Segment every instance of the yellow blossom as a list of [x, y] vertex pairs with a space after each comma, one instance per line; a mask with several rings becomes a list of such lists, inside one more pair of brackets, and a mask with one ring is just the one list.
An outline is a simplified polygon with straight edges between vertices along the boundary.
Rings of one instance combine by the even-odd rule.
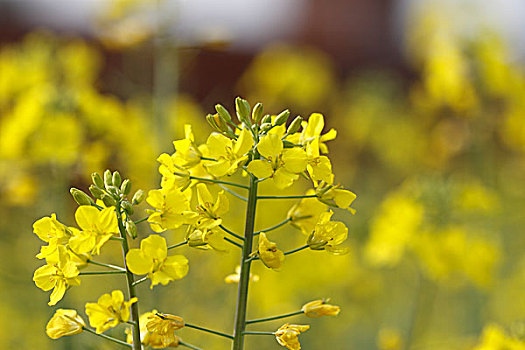
[[327, 300], [317, 300], [304, 304], [301, 310], [302, 310], [306, 316], [310, 317], [333, 316], [338, 315], [340, 311], [340, 307], [335, 305], [327, 304]]
[[204, 164], [205, 167], [210, 174], [216, 177], [221, 177], [225, 175], [231, 175], [249, 159], [247, 154], [253, 146], [254, 142], [251, 134], [247, 129], [243, 128], [238, 136], [237, 140], [233, 141], [227, 137], [221, 134], [213, 133], [209, 136], [206, 144], [209, 154], [209, 156], [215, 160]]
[[50, 243], [46, 246], [42, 246], [40, 252], [37, 256], [37, 258], [41, 259], [45, 258], [48, 263], [54, 263], [58, 262], [58, 246], [65, 246], [67, 245], [72, 234], [72, 230], [68, 228], [56, 219], [56, 214], [53, 214], [49, 217], [45, 217], [38, 220], [33, 224], [33, 230], [36, 235], [45, 242]]
[[178, 255], [168, 256], [166, 240], [163, 237], [153, 234], [141, 241], [140, 249], [130, 249], [126, 257], [126, 262], [130, 271], [139, 275], [147, 274], [151, 281], [151, 289], [156, 285], [160, 283], [165, 285], [174, 280], [183, 278], [187, 273], [189, 269], [188, 264], [188, 260], [182, 255]]
[[228, 251], [229, 246], [225, 240], [225, 236], [224, 232], [214, 227], [210, 228], [204, 228], [197, 226], [189, 226], [187, 232], [186, 239], [190, 247], [194, 247], [202, 249], [213, 249], [217, 251], [224, 252]]
[[274, 269], [280, 268], [285, 258], [284, 254], [281, 250], [277, 249], [277, 244], [273, 242], [269, 241], [264, 232], [261, 232], [259, 236], [258, 246], [258, 250], [257, 254], [266, 267]]
[[355, 209], [351, 208], [350, 206], [357, 197], [354, 193], [348, 190], [343, 189], [338, 185], [331, 185], [324, 182], [320, 182], [316, 187], [316, 193], [320, 201], [330, 206], [346, 209], [355, 215]]
[[525, 343], [518, 339], [513, 338], [507, 335], [503, 329], [500, 326], [493, 324], [484, 327], [480, 343], [473, 350], [497, 350], [501, 349], [510, 350], [525, 350]]
[[44, 265], [36, 270], [34, 274], [33, 279], [37, 287], [45, 291], [53, 290], [50, 296], [49, 306], [52, 306], [62, 299], [67, 289], [70, 285], [80, 285], [79, 272], [75, 263], [71, 261], [65, 247], [59, 245], [58, 260], [56, 263]]
[[[235, 272], [232, 274], [227, 275], [224, 280], [225, 282], [226, 283], [230, 284], [239, 283], [240, 277], [240, 267], [239, 265], [235, 267]], [[250, 280], [253, 282], [258, 282], [260, 278], [259, 276], [250, 272]]]
[[332, 167], [329, 158], [325, 156], [321, 156], [319, 152], [319, 141], [316, 137], [314, 140], [306, 145], [307, 163], [307, 169], [309, 174], [311, 178], [314, 182], [322, 181], [326, 183], [332, 183], [334, 176], [332, 173]]
[[320, 152], [325, 154], [329, 152], [325, 142], [336, 139], [337, 133], [335, 129], [331, 129], [323, 135], [321, 135], [324, 127], [324, 116], [319, 113], [312, 113], [307, 121], [303, 121], [302, 125], [303, 129], [300, 134], [296, 134], [289, 138], [289, 140], [297, 144], [306, 145], [315, 141], [316, 141], [315, 146], [318, 149], [314, 151], [318, 153]]
[[120, 323], [129, 321], [130, 315], [130, 306], [138, 300], [136, 297], [132, 298], [128, 301], [124, 301], [124, 296], [121, 290], [115, 290], [110, 293], [112, 294], [107, 293], [102, 295], [98, 300], [97, 303], [86, 303], [85, 307], [91, 326], [96, 328], [96, 333], [102, 333], [107, 330], [116, 326]]
[[296, 325], [287, 323], [282, 326], [274, 333], [278, 343], [282, 346], [290, 350], [300, 350], [301, 348], [298, 338], [298, 335], [302, 332], [306, 331], [311, 327], [308, 325]]
[[198, 215], [190, 210], [189, 201], [183, 192], [175, 188], [169, 190], [163, 189], [149, 191], [146, 201], [157, 210], [151, 212], [148, 221], [155, 232], [161, 232], [167, 229], [174, 229], [179, 227], [184, 224], [191, 224]]
[[78, 225], [82, 231], [77, 232], [69, 241], [69, 245], [75, 252], [80, 254], [87, 253], [98, 255], [102, 247], [110, 238], [119, 234], [117, 219], [115, 209], [111, 207], [100, 210], [92, 206], [79, 206], [75, 213], [75, 218]]
[[149, 334], [159, 340], [163, 347], [166, 347], [177, 342], [177, 338], [174, 333], [175, 330], [182, 328], [185, 324], [183, 319], [177, 316], [172, 315], [168, 314], [162, 314], [157, 312], [156, 314], [150, 315], [146, 324], [146, 327]]
[[[316, 198], [302, 198], [299, 202], [292, 207], [288, 212], [288, 217], [291, 221], [290, 220], [291, 224], [301, 230], [304, 234], [308, 235], [314, 230], [315, 226], [319, 219], [319, 217], [322, 213], [327, 211], [327, 206]], [[313, 190], [306, 191], [306, 195], [311, 195], [315, 193]]]
[[156, 159], [160, 164], [159, 168], [159, 172], [162, 176], [161, 187], [168, 190], [174, 188], [183, 191], [189, 186], [191, 182], [190, 177], [190, 171], [182, 168], [175, 164], [175, 160], [174, 157], [169, 155], [170, 154], [163, 153]]
[[335, 254], [341, 254], [346, 252], [346, 248], [340, 248], [339, 245], [345, 241], [347, 237], [348, 231], [347, 227], [341, 222], [329, 221], [334, 212], [330, 211], [321, 214], [317, 223], [313, 231], [308, 238], [307, 243], [312, 250], [326, 250]]
[[191, 125], [186, 124], [184, 128], [185, 132], [185, 138], [181, 140], [177, 140], [173, 142], [176, 151], [173, 156], [174, 162], [177, 165], [185, 169], [193, 167], [200, 163], [202, 154], [198, 147], [195, 143]]
[[[148, 331], [147, 325], [153, 317], [159, 313], [155, 309], [150, 312], [144, 313], [139, 317], [140, 331], [141, 341], [143, 345], [151, 347], [155, 349], [160, 349], [168, 347], [178, 347], [179, 345], [180, 338], [174, 335], [172, 336], [168, 335], [166, 336], [156, 333]], [[127, 335], [127, 341], [129, 344], [133, 344], [133, 337], [131, 329], [128, 328], [124, 331]]]
[[58, 309], [53, 316], [49, 321], [46, 327], [46, 334], [52, 339], [57, 339], [63, 336], [67, 336], [79, 334], [83, 331], [83, 327], [85, 327], [85, 323], [82, 318], [78, 315], [76, 310], [68, 309]]
[[219, 191], [216, 201], [209, 191], [207, 185], [200, 183], [196, 185], [198, 201], [197, 211], [199, 215], [196, 224], [199, 228], [208, 229], [218, 226], [222, 223], [221, 217], [229, 211], [229, 202], [227, 197], [224, 193], [224, 191]]

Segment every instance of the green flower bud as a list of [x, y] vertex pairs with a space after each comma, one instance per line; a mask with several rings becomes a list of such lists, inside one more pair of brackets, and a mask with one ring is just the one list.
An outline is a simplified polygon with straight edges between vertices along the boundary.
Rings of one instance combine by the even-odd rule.
[[93, 203], [92, 199], [84, 192], [76, 188], [72, 188], [71, 187], [70, 192], [77, 204], [82, 205], [91, 205], [91, 203]]
[[143, 190], [140, 189], [136, 191], [132, 199], [132, 203], [135, 204], [139, 204], [144, 200], [145, 196], [145, 194]]
[[129, 179], [127, 179], [123, 181], [120, 188], [121, 193], [125, 195], [129, 194], [131, 189], [131, 183]]
[[227, 131], [228, 130], [228, 126], [226, 122], [218, 115], [220, 114], [215, 114], [211, 116], [214, 119], [215, 123], [220, 131], [223, 132]]
[[119, 189], [117, 187], [113, 186], [107, 186], [107, 191], [114, 196], [117, 197], [119, 196]]
[[287, 131], [288, 134], [293, 134], [297, 132], [300, 129], [303, 119], [301, 116], [297, 116], [292, 122], [288, 128]]
[[228, 123], [229, 122], [233, 121], [232, 120], [231, 116], [227, 109], [220, 104], [215, 105], [215, 107], [216, 110], [221, 119]]
[[215, 120], [211, 114], [208, 114], [206, 117], [206, 119], [207, 121], [214, 130], [220, 133], [222, 133], [222, 132], [215, 121]]
[[137, 228], [134, 222], [132, 221], [127, 221], [126, 224], [125, 228], [128, 235], [134, 239], [137, 238]]
[[258, 102], [254, 107], [252, 111], [252, 119], [255, 123], [259, 123], [263, 116], [263, 107], [262, 103]]
[[104, 183], [106, 190], [108, 187], [113, 185], [112, 180], [112, 174], [110, 170], [106, 170], [104, 173]]
[[112, 182], [114, 186], [119, 187], [121, 184], [122, 179], [121, 178], [120, 173], [117, 171], [116, 170], [113, 174], [112, 178]]
[[287, 109], [286, 109], [277, 116], [274, 122], [274, 124], [278, 126], [286, 123], [290, 115], [290, 111]]
[[121, 207], [130, 215], [132, 215], [134, 211], [133, 207], [131, 203], [127, 201], [122, 201], [121, 203]]
[[101, 199], [103, 194], [105, 193], [105, 191], [95, 185], [90, 185], [89, 190], [93, 196], [93, 197], [97, 199]]
[[107, 194], [105, 194], [102, 196], [102, 200], [106, 207], [115, 206], [116, 206], [117, 203], [115, 199], [111, 196]]
[[268, 114], [266, 114], [261, 120], [261, 124], [270, 123], [271, 123], [271, 116]]
[[240, 122], [250, 125], [251, 124], [249, 119], [250, 117], [250, 107], [249, 103], [245, 100], [239, 97], [237, 97], [235, 101], [236, 107], [236, 113], [238, 118]]
[[261, 130], [261, 131], [265, 132], [271, 129], [274, 126], [270, 123], [263, 123], [260, 128]]
[[95, 172], [91, 174], [91, 177], [93, 182], [97, 187], [102, 188], [104, 187], [104, 182], [100, 174], [96, 172]]

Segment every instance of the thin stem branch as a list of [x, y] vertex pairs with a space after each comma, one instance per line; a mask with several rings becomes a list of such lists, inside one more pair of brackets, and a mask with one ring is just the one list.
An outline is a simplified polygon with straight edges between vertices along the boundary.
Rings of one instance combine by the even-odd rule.
[[309, 245], [303, 245], [303, 246], [296, 248], [286, 252], [284, 252], [284, 255], [287, 255], [292, 254], [299, 251], [303, 250], [309, 247]]
[[258, 196], [257, 199], [293, 199], [310, 198], [314, 198], [318, 196], [316, 195], [295, 195], [279, 196], [275, 196], [269, 195], [271, 196]]
[[275, 335], [275, 332], [271, 332], [255, 331], [244, 331], [243, 334], [246, 335]]
[[125, 269], [124, 271], [88, 271], [80, 272], [79, 275], [99, 275], [118, 274], [126, 274], [126, 273]]
[[125, 271], [123, 272], [127, 271], [123, 268], [122, 267], [109, 264], [104, 263], [91, 260], [87, 260], [88, 263], [96, 265], [105, 267], [110, 268], [114, 270], [121, 271]]
[[184, 346], [191, 349], [196, 350], [202, 350], [202, 349], [198, 347], [193, 345], [179, 340], [179, 345]]
[[244, 238], [241, 236], [232, 231], [221, 224], [221, 225], [218, 226], [224, 231], [236, 238], [244, 241]]
[[82, 327], [82, 329], [88, 332], [105, 339], [127, 347], [132, 347], [133, 345], [126, 342], [101, 333], [96, 333], [96, 331], [86, 327]]
[[217, 161], [216, 159], [207, 157], [202, 157], [201, 155], [201, 160], [216, 161]]
[[270, 321], [285, 318], [301, 314], [305, 313], [301, 310], [300, 310], [298, 311], [297, 311], [289, 313], [276, 316], [267, 317], [263, 318], [255, 319], [246, 321], [246, 324], [251, 324], [256, 323]]
[[225, 240], [230, 243], [242, 249], [243, 249], [243, 245], [240, 244], [226, 237], [224, 237], [224, 241]]
[[186, 239], [185, 241], [181, 242], [178, 243], [167, 247], [168, 250], [182, 246], [189, 243], [188, 242]]
[[275, 225], [265, 229], [255, 232], [254, 235], [258, 235], [263, 232], [268, 232], [276, 229], [286, 224], [292, 220], [291, 218], [288, 218]]
[[146, 281], [147, 281], [148, 277], [146, 277], [148, 276], [144, 277], [140, 279], [133, 282], [132, 285], [135, 286]]
[[120, 237], [114, 237], [114, 236], [109, 239], [112, 240], [121, 242], [124, 240]]
[[247, 198], [243, 196], [242, 196], [225, 186], [219, 184], [219, 186], [227, 192], [234, 196], [235, 197], [246, 202], [247, 200]]
[[[245, 189], [249, 189], [249, 186], [236, 183], [219, 180], [215, 179], [211, 179], [193, 176], [189, 176], [189, 179], [195, 180], [203, 182], [208, 182], [226, 185]], [[189, 175], [175, 172], [174, 174], [180, 176], [187, 176]]]
[[134, 224], [138, 224], [148, 220], [148, 217], [146, 217], [141, 219], [140, 219], [134, 222]]
[[234, 337], [231, 335], [221, 332], [209, 329], [204, 327], [198, 326], [193, 324], [185, 323], [185, 327], [193, 328], [199, 330], [213, 334], [224, 337], [229, 339], [233, 339]]
[[[134, 282], [134, 276], [132, 272], [128, 268], [126, 260], [126, 256], [129, 250], [126, 231], [123, 221], [121, 210], [120, 203], [116, 207], [116, 212], [118, 224], [120, 235], [122, 239], [122, 246], [123, 260], [125, 265], [126, 271], [126, 278], [128, 289], [129, 299], [136, 297], [136, 294]], [[142, 346], [141, 341], [139, 319], [138, 306], [138, 302], [131, 304], [131, 321], [135, 323], [132, 327], [133, 350], [141, 350]]]

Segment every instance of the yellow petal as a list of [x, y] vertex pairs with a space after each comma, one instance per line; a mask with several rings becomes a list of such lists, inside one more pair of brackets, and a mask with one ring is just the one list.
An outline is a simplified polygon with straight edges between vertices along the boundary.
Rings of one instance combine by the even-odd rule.
[[260, 179], [270, 177], [273, 173], [273, 169], [271, 165], [268, 161], [264, 160], [254, 160], [248, 164], [247, 168], [248, 172], [249, 172], [255, 176]]
[[130, 271], [138, 275], [143, 275], [149, 273], [153, 269], [154, 263], [152, 259], [144, 256], [144, 255], [140, 249], [130, 249], [126, 256], [126, 263]]
[[261, 155], [267, 158], [275, 159], [283, 150], [283, 143], [279, 135], [273, 134], [269, 134], [263, 137], [262, 137], [257, 146], [257, 149]]

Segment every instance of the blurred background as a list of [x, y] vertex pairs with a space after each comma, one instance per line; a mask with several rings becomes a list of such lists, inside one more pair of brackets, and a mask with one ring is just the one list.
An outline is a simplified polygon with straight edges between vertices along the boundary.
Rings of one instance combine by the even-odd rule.
[[[525, 234], [525, 3], [521, 0], [372, 0], [191, 0], [0, 0], [0, 345], [1, 349], [118, 349], [86, 333], [53, 341], [45, 335], [45, 325], [55, 310], [47, 306], [48, 294], [38, 289], [31, 280], [34, 270], [43, 264], [35, 258], [42, 243], [32, 232], [33, 221], [56, 212], [60, 221], [73, 226], [76, 205], [67, 191], [72, 186], [87, 190], [91, 172], [117, 169], [137, 187], [147, 190], [159, 187], [156, 157], [163, 152], [173, 153], [172, 140], [183, 137], [183, 125], [191, 122], [198, 142], [204, 142], [210, 130], [204, 118], [219, 101], [232, 110], [235, 95], [247, 98], [252, 105], [259, 101], [273, 114], [289, 107], [293, 115], [325, 114], [326, 129], [337, 128], [339, 137], [328, 145], [337, 181], [357, 194], [355, 217], [338, 211], [335, 215], [349, 226], [348, 255], [338, 256], [308, 250], [288, 257], [280, 273], [256, 265], [254, 271], [261, 279], [250, 286], [250, 319], [297, 310], [306, 301], [329, 296], [343, 311], [335, 318], [290, 320], [312, 326], [300, 339], [304, 349], [483, 349], [525, 349]], [[190, 260], [190, 273], [182, 280], [150, 291], [146, 283], [138, 288], [142, 313], [154, 308], [184, 317], [186, 321], [230, 332], [237, 287], [224, 283], [224, 277], [233, 272], [238, 258], [236, 250], [226, 254], [180, 248]], [[57, 307], [84, 310], [84, 304], [115, 288], [124, 288], [123, 281], [107, 277], [82, 276], [82, 287], [72, 287]], [[262, 229], [281, 221], [294, 201], [260, 206], [257, 226]], [[229, 342], [189, 329], [177, 333], [186, 341], [207, 349], [229, 349]], [[271, 233], [280, 246], [294, 248], [305, 238], [290, 226]], [[279, 349], [273, 337], [248, 338], [246, 349]], [[232, 197], [229, 226], [240, 231], [243, 218], [233, 215], [244, 207]], [[118, 246], [109, 244], [100, 260], [118, 263], [120, 256]], [[253, 329], [275, 330], [283, 323], [278, 321]], [[289, 191], [297, 194], [309, 186], [305, 182]], [[167, 235], [177, 242], [185, 232], [172, 232]], [[123, 338], [123, 327], [108, 332]], [[152, 231], [144, 224], [138, 228], [145, 235]]]

